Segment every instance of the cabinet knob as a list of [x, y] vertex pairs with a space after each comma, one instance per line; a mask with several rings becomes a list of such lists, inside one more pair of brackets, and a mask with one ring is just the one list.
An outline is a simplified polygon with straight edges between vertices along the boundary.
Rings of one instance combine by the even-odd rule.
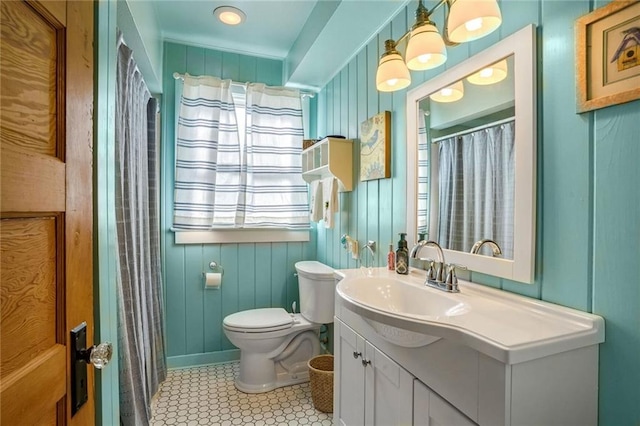
[[361, 361], [363, 366], [365, 367], [370, 364], [371, 364], [371, 361], [369, 360], [362, 359], [362, 361]]
[[360, 352], [354, 351], [353, 353], [353, 357], [356, 359], [363, 354]]

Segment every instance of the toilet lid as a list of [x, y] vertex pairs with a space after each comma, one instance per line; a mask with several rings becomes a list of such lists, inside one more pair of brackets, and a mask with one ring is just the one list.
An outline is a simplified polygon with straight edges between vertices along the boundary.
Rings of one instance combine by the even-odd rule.
[[275, 331], [290, 328], [293, 322], [293, 317], [282, 308], [262, 308], [238, 312], [225, 317], [223, 324], [230, 329], [241, 330], [248, 332], [258, 332]]

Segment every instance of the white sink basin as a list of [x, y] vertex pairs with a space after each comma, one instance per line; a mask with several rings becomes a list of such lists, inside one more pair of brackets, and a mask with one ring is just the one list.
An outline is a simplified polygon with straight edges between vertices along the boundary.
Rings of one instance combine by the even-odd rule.
[[417, 286], [406, 283], [400, 280], [386, 277], [366, 276], [342, 280], [337, 287], [337, 292], [343, 297], [347, 298], [356, 303], [382, 311], [413, 318], [428, 320], [436, 320], [440, 318], [461, 315], [469, 312], [469, 306], [463, 302], [454, 298], [443, 292], [436, 293]]
[[448, 293], [424, 286], [424, 271], [413, 271], [409, 276], [402, 276], [382, 268], [374, 268], [369, 275], [358, 269], [336, 271], [336, 276], [341, 279], [336, 288], [337, 298], [337, 309], [346, 309], [363, 317], [377, 333], [393, 343], [403, 346], [425, 345], [440, 338], [458, 341], [505, 363], [517, 363], [604, 342], [604, 320], [598, 316], [488, 287], [459, 280], [460, 293]]

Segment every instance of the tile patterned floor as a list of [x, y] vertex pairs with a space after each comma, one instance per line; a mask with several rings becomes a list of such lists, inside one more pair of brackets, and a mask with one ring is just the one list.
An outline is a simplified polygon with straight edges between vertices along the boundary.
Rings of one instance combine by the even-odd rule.
[[167, 379], [162, 385], [152, 405], [153, 415], [150, 426], [181, 425], [301, 425], [330, 426], [332, 422], [332, 415], [318, 411], [313, 407], [308, 383], [281, 388], [263, 394], [245, 394], [235, 388], [233, 381], [239, 370], [238, 362], [221, 364], [169, 371]]

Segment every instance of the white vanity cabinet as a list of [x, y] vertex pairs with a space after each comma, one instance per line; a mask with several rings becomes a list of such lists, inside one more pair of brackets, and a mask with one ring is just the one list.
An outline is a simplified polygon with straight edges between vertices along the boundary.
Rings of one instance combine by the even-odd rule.
[[[346, 307], [341, 298], [336, 297], [334, 339], [335, 366], [334, 387], [334, 425], [417, 425], [424, 426], [447, 425], [463, 426], [476, 425], [581, 425], [597, 425], [598, 381], [598, 346], [567, 347], [565, 351], [532, 359], [497, 359], [492, 352], [474, 348], [475, 343], [453, 334], [451, 338], [434, 335], [429, 336], [388, 325], [363, 316]], [[506, 326], [496, 318], [494, 327]]]
[[343, 323], [337, 320], [334, 330], [336, 338], [335, 351], [337, 355], [335, 362], [336, 380], [340, 381], [340, 402], [334, 404], [334, 423], [341, 425], [407, 425], [412, 423], [413, 376]]
[[467, 426], [477, 425], [470, 420], [454, 407], [431, 390], [419, 380], [414, 379], [413, 408], [413, 420], [412, 424], [415, 426], [437, 426], [444, 425]]

